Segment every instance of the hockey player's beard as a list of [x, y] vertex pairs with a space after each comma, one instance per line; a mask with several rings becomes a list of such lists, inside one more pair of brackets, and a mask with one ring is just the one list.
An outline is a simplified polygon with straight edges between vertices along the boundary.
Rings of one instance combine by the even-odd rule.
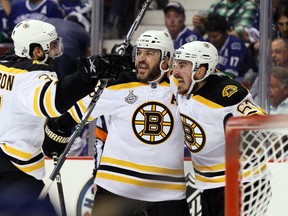
[[157, 65], [153, 67], [152, 67], [149, 72], [143, 75], [143, 74], [138, 73], [138, 67], [140, 66], [137, 66], [136, 70], [137, 78], [139, 81], [148, 83], [149, 82], [156, 80], [158, 77], [159, 79], [159, 77], [161, 73], [158, 65]]

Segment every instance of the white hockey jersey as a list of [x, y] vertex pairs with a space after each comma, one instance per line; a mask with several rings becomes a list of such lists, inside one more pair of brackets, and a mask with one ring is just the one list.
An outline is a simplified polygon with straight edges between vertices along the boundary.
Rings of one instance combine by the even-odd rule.
[[[169, 82], [165, 81], [156, 86], [139, 82], [132, 82], [115, 85], [105, 89], [104, 90], [93, 111], [91, 117], [95, 118], [105, 114], [110, 116], [109, 130], [102, 157], [96, 178], [96, 183], [107, 190], [118, 195], [133, 199], [148, 201], [180, 200], [185, 199], [186, 183], [184, 175], [184, 142], [180, 116], [176, 114], [177, 108], [174, 97], [169, 86]], [[87, 97], [83, 100], [78, 102], [78, 106], [73, 107], [70, 112], [74, 119], [79, 121], [91, 99]]]
[[0, 61], [0, 106], [0, 150], [4, 156], [12, 162], [17, 168], [38, 179], [42, 179], [45, 173], [44, 164], [44, 156], [41, 148], [44, 137], [44, 132], [43, 125], [47, 116], [55, 117], [61, 115], [56, 109], [54, 104], [56, 87], [55, 82], [57, 81], [56, 74], [48, 71], [46, 66], [35, 61], [28, 60], [19, 62], [9, 66], [9, 62], [5, 61]]
[[176, 95], [182, 122], [185, 134], [185, 142], [188, 148], [191, 152], [191, 157], [194, 170], [196, 187], [201, 191], [207, 189], [221, 187], [225, 186], [225, 123], [229, 117], [234, 116], [265, 115], [265, 111], [254, 103], [252, 97], [246, 88], [245, 88], [239, 83], [225, 76], [215, 74], [208, 77], [208, 82], [195, 94], [187, 98], [187, 95], [177, 95], [177, 81], [172, 75], [171, 80], [171, 88]]

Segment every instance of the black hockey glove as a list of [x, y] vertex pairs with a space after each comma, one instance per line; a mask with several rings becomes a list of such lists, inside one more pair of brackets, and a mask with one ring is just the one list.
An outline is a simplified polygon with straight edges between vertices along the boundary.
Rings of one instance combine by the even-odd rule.
[[55, 152], [60, 156], [63, 152], [67, 144], [72, 133], [72, 130], [63, 130], [57, 123], [57, 119], [53, 118], [48, 118], [46, 123], [44, 127], [45, 136], [42, 147], [43, 150], [45, 155], [51, 158], [52, 158], [52, 153]]
[[119, 55], [115, 54], [109, 54], [105, 55], [97, 55], [86, 57], [82, 57], [78, 59], [78, 70], [81, 76], [81, 77], [85, 83], [97, 82], [99, 80], [103, 79], [114, 80], [118, 77], [120, 72], [126, 69], [129, 69], [130, 67], [129, 61], [125, 58]]

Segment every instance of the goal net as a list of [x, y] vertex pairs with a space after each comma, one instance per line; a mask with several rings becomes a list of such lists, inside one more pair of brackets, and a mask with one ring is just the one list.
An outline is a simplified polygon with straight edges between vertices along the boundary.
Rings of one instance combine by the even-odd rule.
[[229, 119], [226, 126], [226, 177], [225, 200], [225, 216], [263, 216], [288, 215], [288, 123], [288, 115], [268, 115], [266, 116], [234, 117]]

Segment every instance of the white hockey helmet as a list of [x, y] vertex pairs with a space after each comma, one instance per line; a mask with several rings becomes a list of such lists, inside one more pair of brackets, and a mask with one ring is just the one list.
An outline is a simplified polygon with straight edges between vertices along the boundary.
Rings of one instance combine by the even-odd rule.
[[[192, 72], [191, 76], [192, 82], [190, 87], [188, 91], [188, 94], [190, 94], [196, 82], [200, 82], [206, 78], [211, 74], [215, 72], [216, 66], [218, 63], [218, 52], [215, 46], [212, 44], [208, 42], [202, 41], [194, 41], [185, 44], [175, 51], [174, 61], [175, 60], [183, 60], [190, 61], [192, 64]], [[207, 69], [205, 76], [200, 80], [194, 80], [194, 75], [200, 65], [206, 65]]]
[[[13, 40], [14, 46], [15, 54], [20, 57], [26, 57], [30, 59], [32, 58], [29, 54], [30, 50], [30, 44], [40, 44], [45, 53], [47, 57], [50, 49], [50, 42], [54, 41], [58, 39], [56, 30], [54, 26], [48, 23], [39, 20], [35, 20], [31, 19], [30, 20], [26, 20], [22, 21], [15, 26], [12, 32], [11, 36]], [[63, 45], [61, 40], [60, 50], [62, 48], [61, 52], [63, 52]], [[58, 55], [59, 57], [62, 53]]]
[[152, 30], [148, 30], [143, 33], [139, 37], [136, 42], [137, 48], [143, 48], [156, 49], [161, 51], [161, 61], [159, 65], [162, 74], [163, 73], [169, 71], [169, 68], [167, 70], [163, 70], [161, 67], [163, 59], [166, 55], [169, 59], [169, 67], [171, 66], [172, 61], [174, 53], [174, 46], [173, 41], [169, 33], [165, 31]]
[[203, 64], [207, 64], [207, 70], [206, 74], [207, 76], [215, 72], [216, 65], [218, 64], [218, 52], [215, 46], [212, 44], [208, 42], [202, 41], [192, 41], [194, 42], [187, 43], [182, 46], [178, 49], [176, 50], [175, 55], [175, 60], [183, 60], [190, 61], [192, 64], [192, 71], [196, 71], [199, 67], [199, 66]]

